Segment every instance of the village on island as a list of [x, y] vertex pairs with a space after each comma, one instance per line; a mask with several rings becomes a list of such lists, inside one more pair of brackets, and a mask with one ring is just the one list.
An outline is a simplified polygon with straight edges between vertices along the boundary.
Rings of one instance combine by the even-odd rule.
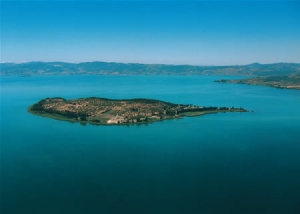
[[[142, 118], [134, 119], [126, 119], [126, 118], [122, 116], [116, 115], [116, 116], [112, 118], [107, 121], [108, 124], [116, 124], [127, 123], [131, 123], [144, 122], [148, 119], [146, 117]], [[160, 117], [154, 116], [151, 117], [153, 118], [160, 119]]]
[[[113, 124], [130, 123], [145, 122], [149, 120], [150, 119], [158, 120], [163, 119], [163, 117], [158, 115], [160, 115], [162, 114], [158, 112], [154, 112], [151, 116], [151, 114], [146, 114], [146, 117], [138, 117], [138, 115], [139, 114], [137, 114], [132, 117], [136, 119], [132, 119], [129, 115], [129, 117], [119, 116], [118, 114], [107, 121], [108, 124]], [[177, 118], [181, 117], [181, 116], [177, 114], [177, 110], [173, 118]], [[163, 115], [166, 115], [166, 110], [164, 110]], [[136, 116], [137, 116], [137, 117], [133, 117]], [[187, 107], [186, 109], [188, 109]]]

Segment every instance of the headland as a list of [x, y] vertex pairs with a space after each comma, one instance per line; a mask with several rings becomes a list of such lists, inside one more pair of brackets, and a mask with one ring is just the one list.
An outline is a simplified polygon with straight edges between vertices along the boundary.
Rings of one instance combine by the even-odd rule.
[[300, 75], [292, 75], [288, 76], [276, 76], [260, 77], [248, 78], [244, 79], [230, 80], [224, 79], [216, 80], [213, 82], [222, 83], [228, 83], [243, 84], [261, 86], [267, 86], [282, 89], [293, 89], [300, 90]]

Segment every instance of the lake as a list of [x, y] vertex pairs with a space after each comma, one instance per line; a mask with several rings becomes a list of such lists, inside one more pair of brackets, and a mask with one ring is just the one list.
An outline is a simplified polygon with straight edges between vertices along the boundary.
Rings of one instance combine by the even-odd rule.
[[[220, 76], [71, 76], [1, 77], [1, 156], [0, 181], [1, 201], [0, 212], [4, 214], [31, 214], [38, 213], [47, 214], [142, 213], [235, 214], [277, 214], [300, 214], [300, 91], [255, 86], [213, 83], [214, 80], [224, 78]], [[240, 113], [223, 113], [169, 120], [146, 125], [114, 126], [98, 126], [73, 123], [35, 116], [27, 112], [27, 107], [45, 97], [59, 97], [67, 98], [100, 97], [120, 99], [127, 98], [149, 98], [183, 104], [192, 104], [202, 106], [228, 106], [241, 107], [254, 112]]]

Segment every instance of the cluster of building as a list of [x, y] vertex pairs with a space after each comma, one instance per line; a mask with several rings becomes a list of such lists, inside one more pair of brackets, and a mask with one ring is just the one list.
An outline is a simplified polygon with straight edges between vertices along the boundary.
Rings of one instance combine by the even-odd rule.
[[127, 119], [122, 116], [116, 115], [116, 116], [112, 118], [107, 121], [108, 124], [115, 124], [128, 123], [132, 123], [143, 122], [147, 120], [147, 118], [139, 118], [131, 119]]

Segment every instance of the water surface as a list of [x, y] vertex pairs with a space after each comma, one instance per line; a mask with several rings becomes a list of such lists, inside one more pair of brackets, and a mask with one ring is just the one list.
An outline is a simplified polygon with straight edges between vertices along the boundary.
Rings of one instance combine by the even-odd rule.
[[[213, 76], [44, 76], [40, 77], [1, 77], [1, 181], [0, 185], [1, 197], [0, 213], [31, 213], [74, 213], [203, 213], [207, 214], [240, 213], [278, 213], [293, 214], [300, 213], [300, 111], [300, 91], [286, 90], [255, 86], [213, 83], [213, 80], [224, 78]], [[255, 112], [215, 114], [198, 117], [170, 120], [147, 125], [113, 126], [97, 126], [66, 122], [40, 117], [27, 113], [27, 107], [43, 98], [58, 96], [68, 98], [89, 97], [93, 96], [111, 98], [152, 98], [176, 103], [212, 106], [242, 107]]]

